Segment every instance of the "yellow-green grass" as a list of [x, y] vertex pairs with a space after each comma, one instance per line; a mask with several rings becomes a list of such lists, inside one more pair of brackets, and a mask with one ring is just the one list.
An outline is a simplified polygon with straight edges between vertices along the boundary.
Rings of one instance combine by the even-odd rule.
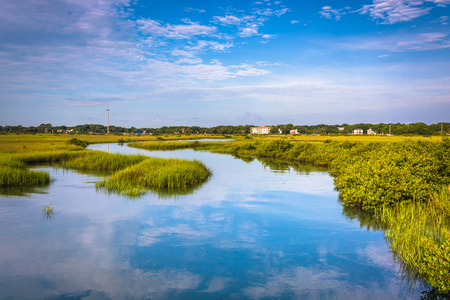
[[[83, 150], [83, 147], [68, 144], [67, 141], [73, 138], [73, 135], [2, 135], [0, 139], [0, 194], [17, 194], [17, 187], [45, 186], [50, 183], [50, 176], [45, 172], [29, 170], [28, 166], [46, 164], [64, 168], [73, 169], [92, 174], [112, 175], [121, 170], [128, 168], [130, 173], [133, 167], [142, 168], [139, 164], [146, 160], [161, 161], [160, 167], [166, 159], [161, 158], [151, 159], [145, 156], [135, 155], [111, 154], [98, 151]], [[181, 161], [172, 161], [171, 168], [165, 167], [166, 172], [154, 173], [162, 177], [156, 179], [165, 183], [168, 188], [175, 187], [180, 188], [192, 186], [207, 180], [211, 173], [198, 172], [197, 177], [193, 180], [193, 174], [191, 169], [185, 167], [187, 162]], [[147, 189], [147, 185], [140, 183], [134, 188]], [[129, 180], [127, 192], [134, 183]], [[169, 168], [176, 171], [174, 175], [170, 175]], [[87, 136], [77, 136], [81, 140]], [[153, 183], [152, 189], [158, 188]], [[179, 182], [170, 182], [171, 179]], [[198, 165], [199, 161], [193, 164]], [[122, 182], [125, 177], [121, 177]]]
[[338, 141], [347, 141], [370, 142], [396, 142], [408, 140], [426, 140], [437, 141], [441, 140], [441, 136], [397, 136], [393, 135], [389, 136], [385, 135], [284, 135], [272, 134], [270, 135], [251, 135], [252, 138], [260, 141], [264, 140], [268, 140], [285, 139], [293, 142], [298, 141], [323, 142], [327, 140]]
[[226, 142], [219, 142], [210, 141], [206, 142], [196, 141], [148, 141], [144, 142], [132, 143], [128, 145], [131, 147], [154, 151], [160, 151], [175, 150], [184, 149], [209, 150], [217, 148], [230, 147], [240, 142], [232, 142], [234, 141]]
[[225, 136], [219, 135], [212, 136], [208, 135], [169, 135], [165, 136], [143, 135], [122, 135], [82, 134], [9, 134], [7, 135], [0, 135], [0, 153], [8, 153], [46, 151], [58, 151], [63, 150], [78, 149], [79, 147], [72, 145], [67, 145], [66, 142], [74, 138], [92, 143], [110, 143], [148, 141], [173, 140], [186, 140], [206, 138], [225, 138]]
[[[156, 136], [152, 135], [125, 135], [91, 134], [28, 134], [10, 134], [6, 135], [0, 135], [0, 153], [13, 153], [24, 152], [26, 153], [40, 151], [59, 151], [64, 150], [79, 149], [79, 147], [72, 145], [67, 145], [66, 142], [71, 139], [75, 138], [92, 143], [107, 143], [128, 142], [151, 141], [161, 141], [161, 139], [169, 141], [178, 140], [185, 140], [207, 138], [226, 138], [222, 135], [160, 135]], [[369, 141], [391, 142], [409, 140], [426, 140], [439, 141], [440, 137], [434, 136], [430, 137], [416, 136], [358, 136], [336, 135], [324, 135], [320, 136], [304, 135], [250, 135], [251, 139], [245, 139], [245, 136], [239, 135], [232, 135], [232, 138], [238, 141], [267, 141], [279, 139], [283, 139], [295, 142], [323, 142], [327, 140], [338, 141]]]
[[14, 168], [6, 166], [0, 166], [0, 187], [3, 188], [11, 186], [38, 186], [45, 185], [50, 183], [50, 177], [48, 173], [40, 171], [34, 171], [26, 169], [20, 168]]

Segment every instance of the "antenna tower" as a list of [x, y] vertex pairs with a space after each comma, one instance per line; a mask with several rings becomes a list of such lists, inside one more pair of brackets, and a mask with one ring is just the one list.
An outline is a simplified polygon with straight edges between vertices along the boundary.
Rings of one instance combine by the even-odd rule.
[[109, 135], [109, 112], [110, 110], [108, 105], [106, 112], [107, 110], [107, 132]]

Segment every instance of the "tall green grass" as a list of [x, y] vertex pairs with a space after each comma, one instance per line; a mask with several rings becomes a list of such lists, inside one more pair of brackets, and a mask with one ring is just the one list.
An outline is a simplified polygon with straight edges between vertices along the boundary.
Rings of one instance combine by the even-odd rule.
[[392, 207], [386, 207], [378, 211], [378, 217], [389, 226], [384, 234], [391, 245], [394, 255], [404, 263], [404, 268], [411, 277], [416, 273], [420, 274], [424, 281], [430, 284], [442, 293], [450, 293], [450, 196], [448, 188], [444, 188], [438, 193], [434, 194], [433, 200], [428, 203], [420, 203], [416, 202], [408, 203], [401, 203]]
[[47, 172], [29, 170], [27, 166], [47, 164], [57, 167], [75, 170], [91, 174], [110, 176], [112, 178], [103, 180], [96, 186], [105, 188], [109, 192], [114, 192], [130, 196], [139, 196], [150, 190], [164, 189], [180, 193], [184, 190], [189, 191], [189, 189], [207, 180], [211, 173], [203, 164], [197, 161], [175, 160], [160, 158], [152, 158], [140, 155], [111, 154], [98, 151], [83, 151], [36, 152], [30, 153], [9, 154], [0, 158], [0, 193], [7, 194], [22, 194], [16, 190], [21, 187], [43, 186], [50, 183], [50, 176]]
[[198, 161], [193, 161], [174, 159], [148, 158], [140, 163], [124, 169], [116, 173], [107, 179], [97, 182], [97, 187], [103, 187], [109, 192], [117, 192], [128, 196], [139, 195], [148, 190], [160, 190], [179, 191], [199, 184], [203, 182], [211, 175], [211, 171]]
[[135, 165], [149, 158], [142, 155], [135, 155], [113, 154], [97, 151], [86, 151], [81, 154], [69, 157], [64, 157], [56, 164], [64, 168], [73, 169], [85, 172], [94, 173], [112, 174], [115, 172], [130, 166]]
[[50, 177], [48, 173], [41, 171], [34, 171], [26, 169], [20, 168], [14, 168], [6, 166], [0, 166], [0, 187], [17, 186], [36, 186], [45, 185], [50, 183]]
[[14, 159], [10, 157], [0, 157], [0, 188], [4, 188], [13, 186], [28, 187], [46, 185], [50, 183], [50, 177], [48, 173], [40, 171], [35, 171], [27, 169], [26, 164], [20, 160]]

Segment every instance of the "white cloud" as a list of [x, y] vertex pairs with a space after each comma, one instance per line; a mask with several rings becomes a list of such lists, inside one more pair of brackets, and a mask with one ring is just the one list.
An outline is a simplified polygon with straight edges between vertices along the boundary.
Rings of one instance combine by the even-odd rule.
[[365, 5], [357, 11], [362, 14], [369, 14], [374, 19], [382, 20], [382, 23], [387, 24], [392, 24], [400, 22], [404, 22], [413, 20], [429, 13], [429, 11], [433, 8], [425, 4], [430, 3], [436, 4], [438, 6], [444, 6], [450, 3], [450, 0], [379, 0], [374, 0], [373, 4]]
[[214, 41], [207, 41], [202, 40], [198, 41], [196, 46], [186, 46], [185, 49], [192, 51], [198, 51], [207, 49], [212, 50], [218, 52], [224, 51], [234, 46], [234, 44], [229, 42], [225, 43], [221, 43]]
[[247, 77], [248, 76], [261, 76], [269, 73], [269, 71], [255, 68], [253, 66], [246, 64], [230, 66], [225, 66], [213, 59], [210, 64], [199, 63], [186, 65], [173, 62], [161, 61], [154, 59], [149, 59], [146, 66], [146, 70], [150, 71], [155, 74], [161, 77], [167, 77], [174, 78], [179, 77], [212, 81], [224, 80], [241, 76]]
[[174, 50], [173, 50], [171, 54], [174, 56], [181, 56], [193, 58], [195, 55], [195, 53], [191, 51], [188, 51], [176, 49]]
[[269, 8], [266, 8], [262, 9], [254, 9], [253, 13], [257, 15], [270, 16], [277, 16], [279, 17], [285, 14], [290, 11], [288, 8], [275, 9]]
[[185, 10], [187, 12], [195, 12], [202, 13], [206, 13], [206, 10], [202, 9], [197, 9], [190, 7], [186, 7]]
[[240, 30], [239, 36], [242, 37], [248, 37], [255, 36], [259, 35], [258, 31], [259, 27], [257, 25], [253, 24], [249, 24], [248, 27], [242, 28]]
[[[352, 13], [369, 14], [373, 20], [381, 20], [381, 24], [394, 24], [394, 23], [410, 21], [425, 15], [433, 8], [430, 4], [434, 4], [437, 6], [444, 7], [450, 3], [450, 0], [373, 0], [372, 4], [363, 5], [359, 10], [349, 12]], [[334, 9], [330, 6], [324, 6], [319, 13], [325, 17], [331, 19], [334, 17], [336, 20], [340, 20], [341, 16], [347, 13], [350, 7], [346, 7], [341, 9]]]
[[217, 24], [218, 23], [219, 23], [223, 25], [239, 25], [244, 22], [247, 21], [243, 18], [239, 18], [235, 16], [229, 15], [224, 16], [226, 17], [214, 16], [213, 18]]
[[201, 25], [197, 23], [191, 23], [184, 25], [175, 25], [169, 24], [163, 25], [159, 22], [154, 20], [148, 19], [140, 19], [136, 21], [136, 23], [143, 34], [147, 34], [160, 37], [176, 39], [189, 39], [195, 36], [213, 36], [217, 32], [217, 28], [213, 26], [209, 26]]
[[198, 58], [189, 58], [183, 57], [185, 58], [180, 58], [177, 62], [180, 64], [189, 64], [193, 65], [202, 63], [203, 61], [202, 59]]
[[291, 24], [297, 24], [300, 22], [297, 20], [291, 20]]
[[267, 39], [271, 39], [277, 37], [277, 35], [269, 34], [264, 34], [263, 33], [262, 38]]
[[450, 39], [448, 38], [448, 34], [439, 32], [435, 32], [431, 33], [425, 33], [413, 35], [408, 35], [394, 36], [365, 40], [354, 41], [347, 43], [341, 43], [340, 46], [351, 50], [373, 50], [377, 49], [388, 50], [392, 52], [419, 51], [429, 51], [450, 48]]
[[329, 19], [333, 19], [333, 18], [338, 21], [340, 20], [342, 15], [346, 14], [350, 7], [346, 7], [341, 9], [332, 9], [332, 7], [330, 6], [324, 6], [323, 8], [322, 6], [322, 11], [319, 12], [321, 15]]

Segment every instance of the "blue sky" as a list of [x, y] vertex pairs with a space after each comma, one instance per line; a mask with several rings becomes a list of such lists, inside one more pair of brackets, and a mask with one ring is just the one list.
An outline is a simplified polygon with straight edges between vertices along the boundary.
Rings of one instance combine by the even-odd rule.
[[106, 124], [106, 106], [110, 107], [110, 124], [121, 126], [152, 127], [182, 125], [207, 126], [249, 124], [259, 125], [282, 124], [320, 124], [410, 122], [436, 123], [449, 120], [450, 100], [450, 0], [369, 0], [363, 1], [301, 0], [214, 1], [176, 0], [154, 1], [128, 0], [0, 0], [0, 78], [1, 124], [35, 126], [43, 123], [68, 126], [87, 123]]

